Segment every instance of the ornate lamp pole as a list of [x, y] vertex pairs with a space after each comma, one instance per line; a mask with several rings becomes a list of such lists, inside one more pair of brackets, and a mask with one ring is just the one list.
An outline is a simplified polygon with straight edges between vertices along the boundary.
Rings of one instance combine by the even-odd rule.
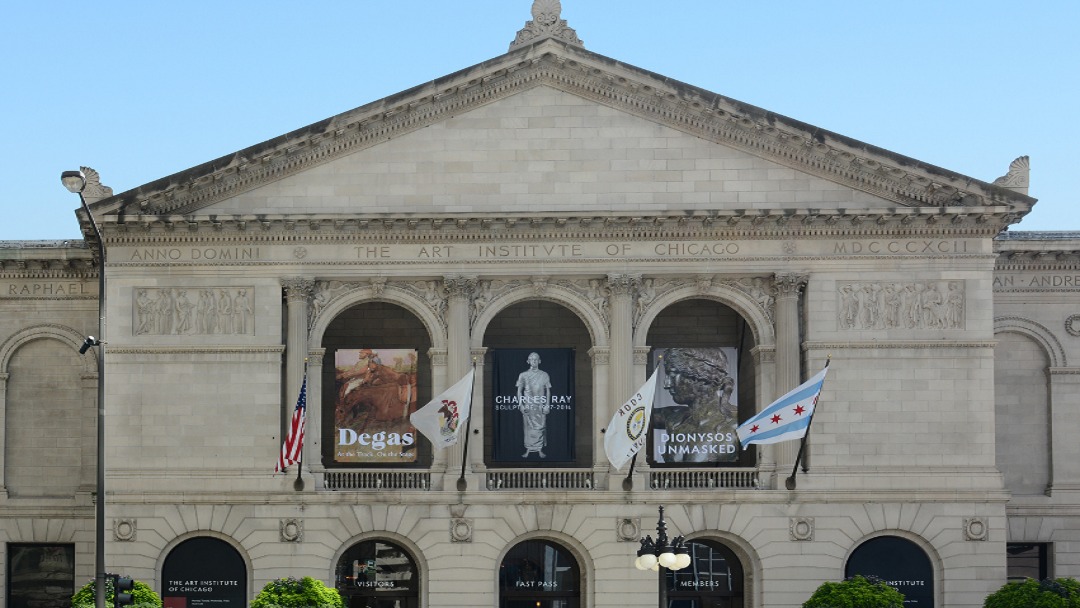
[[636, 568], [640, 570], [651, 570], [659, 572], [659, 579], [658, 604], [659, 608], [668, 608], [666, 570], [680, 570], [690, 565], [691, 561], [683, 536], [677, 536], [669, 544], [666, 522], [664, 516], [664, 507], [660, 505], [657, 526], [657, 537], [655, 543], [649, 534], [640, 541], [641, 545], [634, 563]]
[[105, 269], [106, 262], [104, 240], [97, 223], [88, 206], [83, 193], [86, 186], [86, 178], [82, 171], [64, 171], [61, 176], [62, 183], [70, 192], [78, 194], [82, 205], [97, 239], [98, 255], [99, 294], [98, 298], [99, 310], [98, 338], [88, 335], [79, 351], [82, 355], [91, 347], [95, 346], [99, 347], [97, 354], [98, 377], [97, 382], [97, 443], [95, 517], [95, 608], [105, 608], [106, 599], [105, 544], [105, 442], [105, 357], [103, 337], [105, 332], [106, 314]]

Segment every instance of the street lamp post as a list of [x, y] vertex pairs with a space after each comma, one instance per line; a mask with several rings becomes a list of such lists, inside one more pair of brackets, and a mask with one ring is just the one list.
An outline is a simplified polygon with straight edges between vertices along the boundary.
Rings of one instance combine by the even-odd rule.
[[641, 545], [634, 563], [637, 569], [658, 571], [659, 575], [658, 604], [659, 608], [668, 608], [666, 570], [680, 570], [690, 565], [691, 559], [683, 536], [677, 536], [669, 544], [663, 506], [660, 506], [657, 527], [657, 537], [655, 543], [649, 534], [640, 541]]
[[99, 316], [98, 337], [88, 336], [79, 351], [82, 355], [91, 347], [98, 346], [97, 359], [98, 376], [97, 381], [97, 446], [95, 516], [95, 608], [105, 608], [106, 596], [105, 535], [104, 529], [105, 523], [105, 408], [105, 352], [103, 338], [105, 334], [106, 314], [105, 269], [106, 262], [104, 240], [97, 223], [87, 204], [83, 192], [86, 185], [86, 179], [82, 171], [64, 171], [61, 176], [62, 183], [70, 192], [78, 194], [82, 205], [97, 239], [98, 255], [98, 277], [99, 281], [98, 296]]

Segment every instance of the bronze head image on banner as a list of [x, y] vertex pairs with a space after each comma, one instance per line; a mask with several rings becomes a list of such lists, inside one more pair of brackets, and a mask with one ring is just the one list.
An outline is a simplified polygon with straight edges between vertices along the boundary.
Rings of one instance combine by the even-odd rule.
[[575, 459], [575, 400], [574, 349], [543, 348], [539, 349], [500, 349], [493, 351], [492, 427], [494, 435], [492, 461], [504, 463], [572, 463]]
[[653, 411], [651, 459], [653, 463], [695, 463], [702, 464], [735, 463], [739, 460], [738, 445], [735, 430], [738, 422], [736, 348], [724, 347], [720, 348], [678, 348], [656, 349], [652, 352], [653, 366], [662, 366], [660, 380], [663, 384], [657, 388]]

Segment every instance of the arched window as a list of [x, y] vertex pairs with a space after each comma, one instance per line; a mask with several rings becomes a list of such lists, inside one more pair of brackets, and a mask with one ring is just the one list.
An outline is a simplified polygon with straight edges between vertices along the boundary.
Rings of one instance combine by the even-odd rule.
[[668, 588], [668, 608], [744, 608], [744, 578], [742, 564], [733, 551], [719, 542], [702, 539], [687, 542], [692, 564], [681, 570], [668, 572], [666, 581]]
[[339, 560], [335, 572], [335, 585], [348, 608], [415, 608], [419, 607], [420, 578], [415, 561], [403, 547], [384, 540], [371, 540], [358, 543], [347, 550]]
[[578, 608], [580, 604], [580, 571], [577, 561], [567, 549], [553, 542], [544, 540], [529, 540], [514, 546], [503, 559], [499, 572], [500, 608]]
[[882, 536], [868, 540], [854, 550], [848, 559], [845, 570], [845, 577], [859, 575], [879, 577], [905, 595], [905, 608], [934, 608], [934, 579], [932, 565], [929, 557], [924, 550], [912, 541], [896, 536]]

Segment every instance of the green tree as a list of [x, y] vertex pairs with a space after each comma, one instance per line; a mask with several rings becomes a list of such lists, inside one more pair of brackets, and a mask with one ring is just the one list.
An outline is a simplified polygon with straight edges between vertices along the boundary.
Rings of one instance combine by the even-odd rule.
[[[137, 608], [162, 608], [162, 601], [153, 589], [141, 581], [134, 581], [132, 593], [134, 601], [133, 605]], [[91, 580], [72, 596], [72, 608], [95, 608], [95, 582]], [[106, 577], [106, 602], [108, 606], [114, 605], [113, 577]]]
[[1060, 578], [1055, 580], [1045, 579], [1041, 581], [1029, 578], [1021, 582], [1017, 581], [1007, 583], [997, 591], [986, 598], [984, 602], [984, 608], [1080, 608], [1080, 582], [1070, 578]]
[[904, 596], [898, 591], [875, 577], [866, 577], [858, 575], [839, 582], [825, 582], [817, 589], [808, 601], [803, 604], [803, 608], [903, 608]]
[[308, 577], [300, 579], [290, 577], [275, 580], [267, 583], [252, 603], [250, 608], [344, 608], [344, 603], [337, 589], [326, 587], [321, 581]]

